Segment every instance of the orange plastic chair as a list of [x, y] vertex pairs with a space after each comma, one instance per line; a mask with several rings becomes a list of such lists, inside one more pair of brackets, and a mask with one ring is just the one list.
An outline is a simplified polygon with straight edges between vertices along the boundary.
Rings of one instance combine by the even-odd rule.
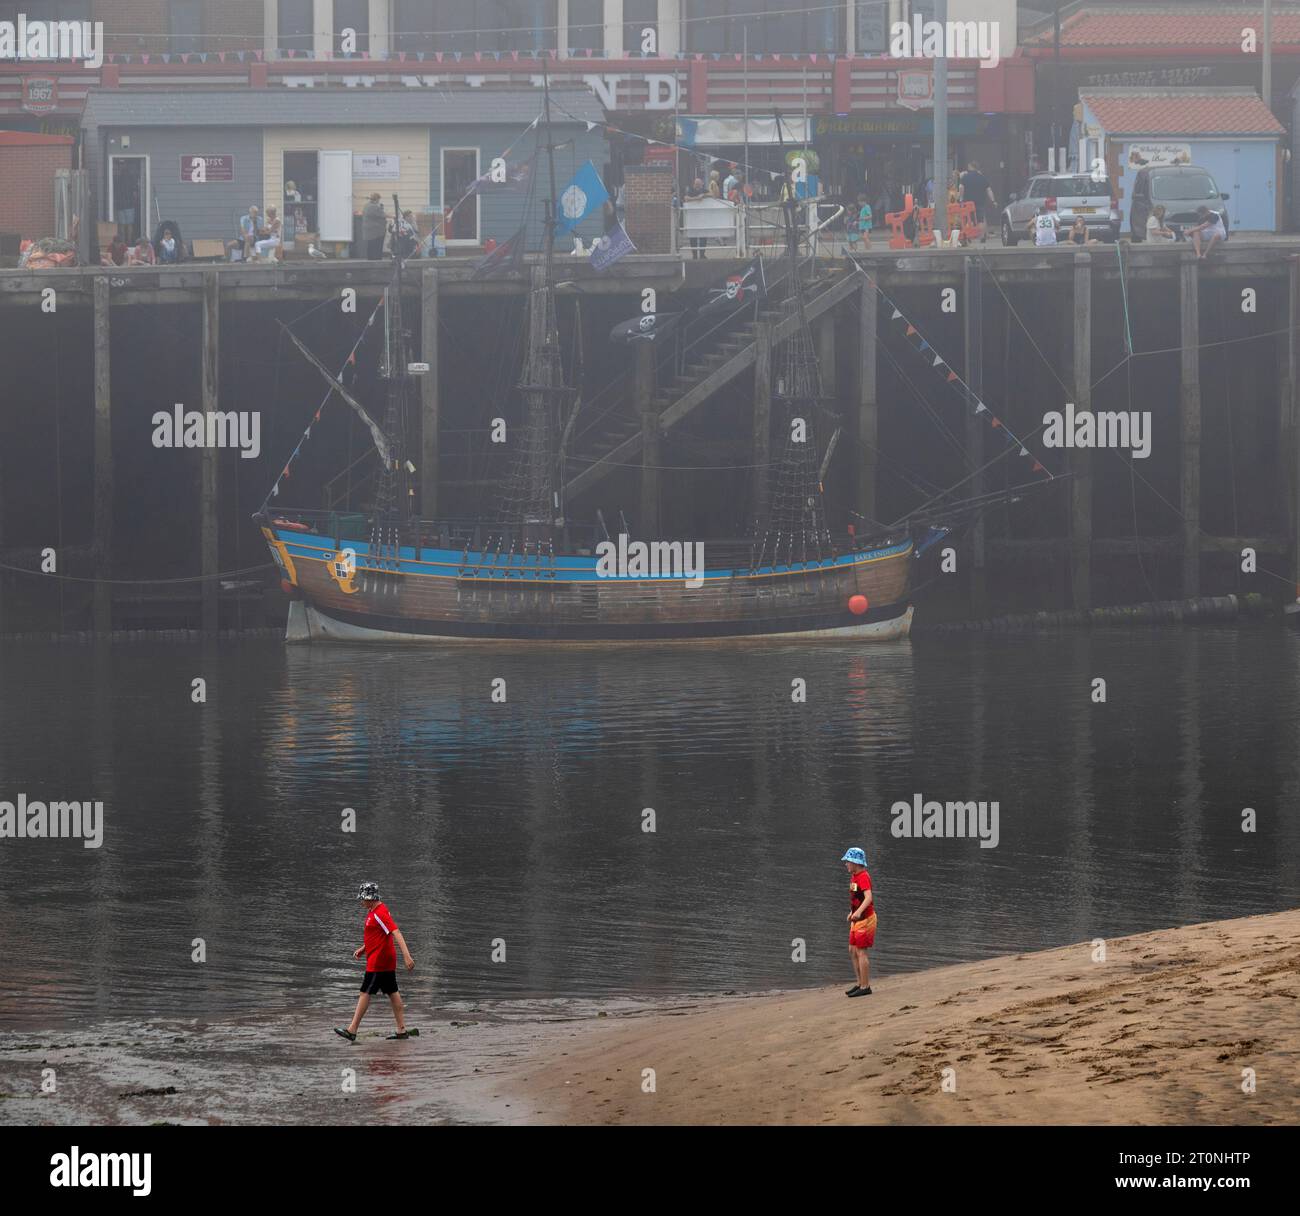
[[934, 207], [918, 208], [916, 214], [917, 219], [916, 238], [917, 247], [926, 247], [931, 246], [935, 243], [934, 228], [934, 219], [935, 211]]
[[905, 209], [899, 212], [886, 213], [885, 220], [891, 232], [889, 243], [890, 249], [900, 249], [909, 247], [910, 243], [904, 233], [904, 226], [908, 218], [912, 215], [914, 208], [914, 199], [910, 193], [905, 196]]

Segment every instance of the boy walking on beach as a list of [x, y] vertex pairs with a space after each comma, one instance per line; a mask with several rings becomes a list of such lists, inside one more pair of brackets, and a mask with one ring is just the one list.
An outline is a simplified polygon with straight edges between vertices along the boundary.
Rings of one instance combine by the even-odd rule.
[[400, 948], [406, 970], [414, 970], [415, 964], [402, 934], [385, 905], [380, 901], [378, 885], [373, 882], [361, 883], [358, 898], [366, 910], [363, 932], [363, 945], [353, 952], [355, 958], [366, 957], [366, 969], [353, 1018], [346, 1028], [335, 1027], [335, 1033], [351, 1042], [355, 1042], [360, 1024], [367, 1010], [372, 994], [381, 992], [389, 996], [396, 1024], [396, 1032], [386, 1037], [403, 1040], [419, 1032], [405, 1028], [403, 1003], [398, 990], [396, 971], [396, 949]]
[[850, 927], [849, 941], [850, 955], [858, 982], [845, 992], [848, 997], [871, 995], [868, 951], [874, 944], [877, 920], [870, 877], [866, 869], [865, 852], [857, 846], [848, 849], [841, 859], [850, 876], [850, 912], [847, 917]]

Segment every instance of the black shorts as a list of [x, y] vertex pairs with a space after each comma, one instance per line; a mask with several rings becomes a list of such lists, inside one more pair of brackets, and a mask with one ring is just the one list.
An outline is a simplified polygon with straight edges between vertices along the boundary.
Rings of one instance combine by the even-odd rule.
[[397, 975], [395, 970], [375, 972], [366, 971], [359, 992], [373, 994], [381, 993], [390, 995], [398, 992]]

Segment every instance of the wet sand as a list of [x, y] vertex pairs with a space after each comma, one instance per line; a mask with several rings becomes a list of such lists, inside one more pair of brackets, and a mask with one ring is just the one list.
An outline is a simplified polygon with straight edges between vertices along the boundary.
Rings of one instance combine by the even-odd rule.
[[[0, 1124], [279, 1123], [335, 1124], [380, 1119], [396, 1123], [1026, 1123], [1294, 1123], [1300, 1116], [1300, 910], [1108, 940], [1106, 962], [1093, 962], [1091, 943], [873, 980], [874, 995], [849, 1001], [840, 988], [657, 1002], [500, 1001], [442, 1010], [436, 1019], [409, 1018], [421, 1037], [390, 1043], [388, 1011], [369, 1017], [357, 1045], [348, 1045], [330, 1032], [339, 1011], [315, 1009], [214, 1022], [170, 1021], [102, 1023], [86, 1029], [0, 1034]], [[41, 1094], [42, 1069], [54, 1068], [57, 1091]], [[1246, 1067], [1256, 1071], [1256, 1093], [1241, 1090]], [[643, 1092], [644, 1069], [654, 1069], [655, 1092]]]
[[[1236, 1124], [1294, 1122], [1300, 1117], [1300, 910], [1142, 934], [1107, 942], [1107, 962], [1092, 962], [1090, 943], [894, 977], [873, 977], [873, 995], [847, 1000], [842, 989], [819, 989], [748, 999], [698, 1011], [563, 1030], [569, 1042], [535, 1057], [519, 1081], [534, 1117], [562, 1123], [697, 1124], [755, 1123]], [[1242, 1092], [1245, 1068], [1255, 1069], [1256, 1093]], [[655, 1069], [655, 1093], [642, 1092], [644, 1069]], [[942, 1089], [947, 1068], [956, 1092]]]

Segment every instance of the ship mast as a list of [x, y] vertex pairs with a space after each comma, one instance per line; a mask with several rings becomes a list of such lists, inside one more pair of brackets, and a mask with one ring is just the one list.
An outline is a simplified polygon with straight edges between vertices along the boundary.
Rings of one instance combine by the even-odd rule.
[[528, 350], [519, 386], [524, 402], [524, 432], [521, 455], [521, 481], [516, 502], [511, 504], [516, 519], [507, 522], [522, 524], [522, 539], [526, 553], [530, 548], [539, 556], [551, 552], [557, 526], [562, 526], [563, 517], [557, 461], [561, 413], [571, 391], [564, 382], [555, 299], [554, 249], [558, 222], [557, 190], [548, 75], [543, 57], [544, 120], [543, 125], [549, 176], [549, 196], [546, 203], [544, 253], [541, 265], [534, 268], [530, 294]]

